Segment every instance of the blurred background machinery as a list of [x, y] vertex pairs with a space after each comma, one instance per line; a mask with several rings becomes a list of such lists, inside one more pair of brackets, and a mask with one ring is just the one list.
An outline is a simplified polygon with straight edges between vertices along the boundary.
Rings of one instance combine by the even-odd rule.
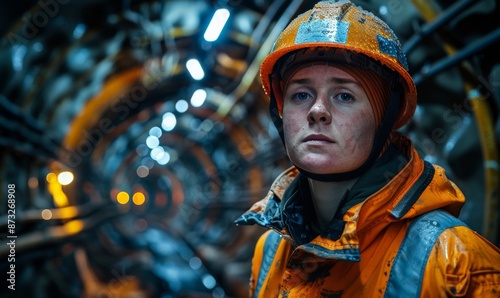
[[[246, 297], [253, 246], [262, 229], [235, 226], [232, 221], [266, 193], [274, 177], [289, 165], [278, 136], [268, 116], [267, 102], [258, 77], [259, 64], [287, 23], [299, 13], [314, 6], [315, 1], [209, 0], [109, 0], [105, 1], [29, 0], [21, 1], [2, 1], [0, 12], [0, 162], [0, 225], [1, 229], [0, 264], [2, 297]], [[499, 165], [500, 17], [498, 1], [393, 0], [389, 1], [352, 1], [380, 16], [395, 29], [404, 46], [419, 92], [419, 103], [414, 119], [401, 130], [408, 133], [426, 159], [442, 166], [468, 197], [460, 218], [498, 245]], [[15, 291], [9, 290], [8, 272], [15, 265]]]

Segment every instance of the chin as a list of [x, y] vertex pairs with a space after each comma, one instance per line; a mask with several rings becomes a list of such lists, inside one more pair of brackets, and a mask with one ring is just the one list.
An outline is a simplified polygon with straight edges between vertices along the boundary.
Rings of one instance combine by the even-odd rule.
[[[298, 153], [293, 155], [289, 155], [290, 160], [296, 165], [300, 168], [311, 173], [318, 174], [332, 174], [348, 172], [356, 169], [362, 165], [357, 158], [351, 161], [345, 160], [345, 156], [334, 158], [335, 154], [322, 154], [310, 153], [302, 154]], [[343, 162], [341, 164], [333, 162], [336, 160], [339, 160]]]
[[300, 168], [308, 172], [315, 174], [333, 174], [342, 173], [354, 170], [362, 164], [350, 164], [347, 168], [347, 166], [331, 165], [331, 159], [320, 161], [322, 160], [316, 160], [312, 162], [306, 162], [302, 159], [296, 163], [293, 159], [291, 159], [294, 164]]
[[325, 163], [313, 163], [315, 164], [301, 162], [297, 163], [294, 162], [295, 165], [304, 170], [311, 173], [316, 174], [330, 174], [340, 172], [338, 169], [330, 167], [325, 167]]

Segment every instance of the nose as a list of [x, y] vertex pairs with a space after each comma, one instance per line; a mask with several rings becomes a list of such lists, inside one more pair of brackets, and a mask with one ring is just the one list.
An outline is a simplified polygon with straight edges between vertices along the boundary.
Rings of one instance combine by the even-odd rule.
[[331, 112], [331, 108], [329, 104], [325, 99], [318, 97], [314, 102], [310, 109], [309, 108], [308, 117], [308, 121], [311, 123], [321, 123], [328, 124], [331, 122], [332, 116]]

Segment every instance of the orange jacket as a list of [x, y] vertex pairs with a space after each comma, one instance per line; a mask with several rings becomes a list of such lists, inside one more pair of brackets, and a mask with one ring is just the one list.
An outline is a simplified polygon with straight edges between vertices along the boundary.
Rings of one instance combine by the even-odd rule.
[[[403, 297], [401, 291], [414, 292], [413, 297], [500, 297], [500, 249], [466, 226], [447, 213], [457, 216], [465, 200], [462, 193], [452, 181], [448, 180], [443, 169], [426, 162], [419, 157], [410, 140], [402, 135], [396, 134], [393, 143], [399, 150], [392, 148], [379, 160], [375, 166], [362, 176], [345, 196], [338, 213], [325, 231], [318, 235], [309, 223], [311, 204], [304, 197], [300, 182], [301, 174], [293, 167], [286, 171], [275, 180], [267, 196], [236, 220], [236, 224], [258, 224], [270, 228], [259, 240], [255, 248], [250, 281], [250, 297]], [[431, 218], [419, 220], [426, 228], [413, 227], [413, 236], [406, 236], [405, 245], [401, 245], [412, 222], [417, 222], [415, 218], [424, 214]], [[438, 214], [455, 222], [452, 226], [444, 226]], [[433, 229], [437, 231], [435, 240], [429, 236]], [[396, 267], [396, 259], [407, 259]], [[443, 210], [447, 212], [429, 212], [433, 210]], [[423, 262], [419, 268], [418, 261]], [[425, 241], [429, 242], [426, 249]]]

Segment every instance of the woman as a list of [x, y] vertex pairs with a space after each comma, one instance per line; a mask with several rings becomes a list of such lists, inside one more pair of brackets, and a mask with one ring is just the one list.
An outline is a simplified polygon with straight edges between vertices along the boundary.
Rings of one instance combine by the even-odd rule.
[[270, 228], [257, 243], [252, 264], [250, 297], [500, 297], [500, 250], [456, 218], [465, 200], [464, 196], [454, 183], [447, 179], [442, 168], [424, 161], [418, 154], [408, 137], [396, 131], [412, 117], [416, 104], [416, 90], [398, 40], [389, 27], [374, 15], [347, 1], [323, 1], [291, 22], [277, 40], [273, 49], [260, 66], [264, 89], [270, 98], [271, 117], [280, 134], [287, 153], [294, 166], [280, 175], [273, 184], [268, 195], [237, 220], [236, 224], [257, 224]]

